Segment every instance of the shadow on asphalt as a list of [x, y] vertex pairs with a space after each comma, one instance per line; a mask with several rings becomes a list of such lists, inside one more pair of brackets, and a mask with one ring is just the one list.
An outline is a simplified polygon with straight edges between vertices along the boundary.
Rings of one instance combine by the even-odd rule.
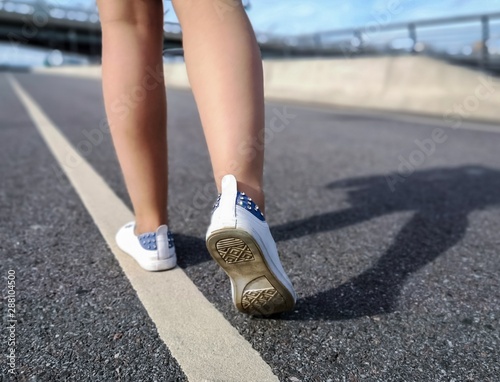
[[[414, 215], [400, 230], [393, 243], [374, 266], [342, 285], [299, 300], [295, 312], [282, 315], [280, 319], [297, 320], [316, 319], [339, 320], [391, 313], [397, 309], [400, 291], [407, 277], [421, 268], [455, 245], [464, 237], [468, 224], [468, 216], [471, 212], [500, 204], [500, 172], [481, 166], [464, 166], [456, 168], [439, 168], [414, 172], [402, 182], [396, 184], [393, 191], [389, 188], [386, 175], [339, 180], [326, 186], [330, 190], [344, 190], [352, 207], [344, 210], [330, 212], [272, 227], [272, 232], [276, 241], [283, 241], [316, 233], [333, 231], [389, 214], [406, 211], [413, 211]], [[189, 236], [175, 235], [176, 244], [186, 255], [179, 256], [179, 264], [183, 268], [211, 260], [203, 240]], [[336, 256], [333, 247], [328, 255]]]
[[188, 267], [192, 266], [212, 260], [212, 259], [206, 247], [205, 241], [197, 237], [179, 234], [174, 233], [174, 239], [178, 260], [178, 266], [184, 269]]
[[[421, 268], [455, 245], [464, 237], [468, 223], [468, 216], [471, 212], [500, 204], [500, 172], [481, 166], [465, 166], [456, 168], [440, 168], [415, 172], [403, 182], [396, 185], [395, 190], [391, 192], [385, 176], [379, 176], [347, 179], [331, 183], [326, 187], [331, 190], [342, 189], [346, 191], [352, 208], [318, 215], [305, 219], [273, 227], [273, 234], [277, 242], [319, 232], [332, 231], [388, 214], [404, 211], [414, 211], [414, 215], [400, 230], [393, 243], [373, 267], [340, 286], [299, 300], [296, 313], [292, 313], [283, 318], [292, 320], [311, 319], [339, 320], [390, 313], [396, 310], [400, 291], [407, 277]], [[333, 247], [331, 255], [336, 255]]]

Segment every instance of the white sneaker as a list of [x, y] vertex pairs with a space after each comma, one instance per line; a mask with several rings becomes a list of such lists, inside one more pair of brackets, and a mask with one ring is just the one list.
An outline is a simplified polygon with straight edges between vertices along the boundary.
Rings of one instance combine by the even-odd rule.
[[226, 175], [222, 180], [222, 191], [214, 205], [211, 222], [206, 235], [207, 248], [211, 255], [229, 276], [231, 281], [233, 302], [239, 311], [254, 315], [268, 315], [293, 309], [296, 301], [296, 293], [281, 264], [276, 246], [268, 225], [258, 207], [248, 196], [238, 191], [236, 178], [232, 175]]
[[150, 271], [160, 271], [170, 269], [176, 266], [176, 258], [175, 247], [172, 234], [166, 225], [162, 225], [154, 232], [146, 233], [139, 235], [135, 235], [135, 222], [131, 222], [124, 225], [117, 233], [115, 238], [117, 244], [120, 249], [135, 259], [143, 269]]

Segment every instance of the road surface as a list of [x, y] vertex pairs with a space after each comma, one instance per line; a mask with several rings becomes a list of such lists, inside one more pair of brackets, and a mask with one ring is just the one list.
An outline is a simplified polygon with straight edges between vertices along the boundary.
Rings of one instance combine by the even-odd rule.
[[[242, 344], [249, 343], [256, 352], [247, 362], [266, 365], [280, 381], [497, 381], [500, 374], [500, 127], [471, 123], [454, 130], [438, 119], [314, 107], [273, 102], [266, 105], [267, 143], [265, 178], [268, 220], [285, 266], [300, 296], [295, 311], [270, 320], [242, 316], [232, 307], [227, 276], [211, 261], [203, 240], [215, 194], [207, 151], [192, 94], [186, 90], [169, 90], [170, 225], [174, 232], [179, 264], [193, 286], [183, 297], [189, 302], [192, 290], [199, 290], [223, 322], [235, 328]], [[212, 356], [193, 352], [185, 366], [172, 355], [184, 344], [166, 343], [158, 333], [163, 326], [177, 334], [166, 322], [155, 322], [131, 283], [137, 282], [120, 265], [82, 200], [62, 170], [64, 165], [74, 167], [77, 175], [82, 164], [68, 154], [66, 164], [57, 161], [39, 132], [39, 126], [12, 85], [17, 83], [116, 195], [117, 202], [131, 208], [107, 129], [99, 80], [40, 74], [0, 73], [0, 157], [2, 162], [0, 197], [0, 235], [2, 292], [6, 296], [8, 270], [16, 271], [16, 371], [18, 381], [91, 381], [183, 381], [198, 361]], [[227, 348], [227, 360], [239, 359], [240, 347]], [[228, 373], [222, 380], [242, 380]], [[206, 317], [201, 313], [193, 318], [202, 323]], [[7, 343], [2, 336], [3, 353], [7, 353]], [[2, 360], [2, 372], [7, 373], [8, 365]], [[149, 275], [137, 271], [144, 281]], [[256, 378], [249, 373], [247, 382]]]

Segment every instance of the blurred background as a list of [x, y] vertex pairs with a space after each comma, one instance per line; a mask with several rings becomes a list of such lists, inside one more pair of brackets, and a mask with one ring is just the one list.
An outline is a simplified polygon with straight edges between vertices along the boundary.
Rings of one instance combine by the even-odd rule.
[[[477, 65], [494, 70], [500, 69], [500, 0], [483, 0], [475, 1], [453, 0], [434, 1], [426, 0], [354, 0], [349, 2], [337, 0], [246, 0], [245, 5], [259, 40], [264, 58], [329, 57], [348, 57], [372, 55], [429, 55], [470, 65]], [[94, 0], [0, 0], [0, 66], [15, 68], [39, 66], [79, 65], [99, 62], [101, 47], [99, 17]], [[170, 2], [165, 0], [165, 38], [166, 60], [179, 60], [182, 32]]]

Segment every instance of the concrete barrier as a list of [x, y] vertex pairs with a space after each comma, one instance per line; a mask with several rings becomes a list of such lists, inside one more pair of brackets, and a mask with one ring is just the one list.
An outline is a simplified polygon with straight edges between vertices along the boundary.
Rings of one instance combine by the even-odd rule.
[[[443, 117], [451, 123], [465, 119], [500, 122], [500, 80], [476, 70], [457, 66], [438, 60], [426, 57], [404, 56], [368, 58], [340, 59], [268, 60], [263, 61], [266, 99], [314, 103], [339, 106], [426, 114]], [[165, 74], [167, 86], [178, 87], [190, 87], [184, 63], [165, 64]], [[100, 77], [100, 67], [72, 68], [42, 69], [38, 71], [76, 76]]]
[[266, 98], [326, 104], [331, 105], [436, 115], [450, 120], [465, 119], [495, 121], [500, 121], [500, 80], [476, 70], [457, 66], [435, 59], [424, 57], [404, 56], [406, 57], [381, 57], [377, 58], [298, 60], [290, 62], [280, 61], [264, 61]]

